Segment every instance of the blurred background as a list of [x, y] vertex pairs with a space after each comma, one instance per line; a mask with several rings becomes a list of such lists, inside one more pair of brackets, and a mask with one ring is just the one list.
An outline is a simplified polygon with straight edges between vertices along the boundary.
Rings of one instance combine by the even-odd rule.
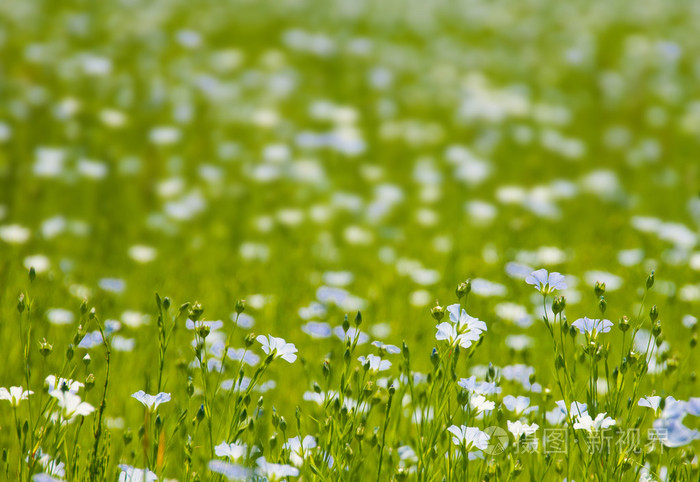
[[[229, 320], [236, 300], [245, 297], [253, 331], [283, 336], [296, 343], [302, 356], [315, 360], [329, 349], [310, 341], [329, 336], [346, 313], [362, 310], [372, 337], [412, 346], [435, 336], [429, 306], [453, 303], [456, 283], [473, 278], [468, 311], [489, 323], [489, 334], [477, 356], [480, 362], [494, 361], [505, 345], [523, 361], [537, 365], [530, 352], [540, 343], [539, 300], [522, 280], [529, 270], [542, 267], [568, 275], [568, 305], [573, 317], [596, 313], [595, 281], [607, 282], [610, 319], [636, 313], [639, 292], [650, 269], [657, 269], [658, 303], [673, 326], [667, 339], [685, 340], [700, 299], [698, 235], [700, 224], [700, 56], [700, 3], [689, 1], [482, 1], [478, 0], [288, 1], [48, 1], [0, 2], [0, 305], [3, 318], [15, 319], [16, 294], [26, 286], [26, 269], [35, 267], [37, 336], [68, 341], [80, 302], [87, 297], [103, 318], [119, 321], [123, 371], [131, 351], [156, 354], [149, 333], [155, 311], [154, 290], [178, 303], [200, 300], [208, 320]], [[0, 334], [11, 340], [17, 328], [3, 322]], [[138, 374], [132, 384], [139, 389], [149, 374]]]

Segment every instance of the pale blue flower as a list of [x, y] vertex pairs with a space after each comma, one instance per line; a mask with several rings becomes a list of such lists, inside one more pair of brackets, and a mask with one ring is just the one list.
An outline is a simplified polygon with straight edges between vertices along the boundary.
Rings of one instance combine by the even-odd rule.
[[33, 391], [25, 390], [20, 386], [12, 386], [9, 390], [5, 387], [0, 388], [0, 400], [6, 400], [10, 402], [12, 406], [18, 406], [21, 401], [28, 399], [29, 395], [33, 394]]
[[230, 359], [236, 361], [242, 361], [250, 366], [254, 366], [258, 364], [260, 360], [259, 356], [243, 348], [229, 348], [227, 354]]
[[386, 344], [380, 341], [373, 341], [371, 344], [379, 349], [384, 351], [389, 354], [397, 354], [401, 353], [401, 349], [398, 347], [394, 345]]
[[245, 467], [244, 467], [219, 460], [211, 460], [208, 465], [209, 471], [220, 474], [226, 477], [230, 481], [241, 481], [248, 480], [251, 475], [251, 470]]
[[119, 464], [119, 468], [121, 471], [118, 481], [121, 482], [154, 482], [158, 480], [156, 474], [148, 469], [140, 469], [124, 464]]
[[233, 462], [245, 456], [247, 452], [247, 445], [244, 443], [241, 444], [237, 443], [229, 443], [223, 442], [215, 447], [215, 454], [220, 457], [229, 457]]
[[170, 401], [171, 397], [170, 393], [161, 392], [156, 395], [152, 395], [145, 393], [142, 389], [132, 394], [132, 397], [139, 401], [147, 408], [149, 412], [153, 412], [157, 409], [160, 404]]
[[369, 370], [373, 372], [383, 371], [388, 370], [391, 366], [391, 362], [387, 360], [383, 360], [378, 356], [369, 354], [366, 358], [365, 356], [361, 356], [357, 359], [363, 366], [367, 365]]
[[641, 398], [638, 402], [638, 406], [651, 408], [652, 410], [657, 411], [659, 408], [662, 397], [658, 396], [648, 396]]
[[572, 323], [572, 326], [577, 328], [582, 334], [587, 334], [591, 338], [595, 339], [598, 334], [609, 332], [614, 323], [606, 319], [590, 319], [585, 317], [577, 320]]
[[353, 340], [357, 337], [358, 339], [357, 344], [360, 345], [364, 344], [368, 342], [370, 338], [368, 334], [359, 330], [354, 327], [349, 327], [346, 333], [342, 326], [336, 326], [333, 331], [337, 338], [344, 342], [348, 339]]
[[673, 448], [681, 447], [690, 444], [695, 440], [700, 439], [700, 432], [696, 429], [690, 429], [682, 423], [682, 417], [677, 418], [659, 418], [653, 422], [653, 427], [657, 434], [657, 437], [666, 447]]
[[550, 294], [557, 290], [563, 290], [568, 288], [564, 276], [557, 272], [550, 273], [544, 269], [540, 269], [532, 272], [530, 275], [526, 277], [526, 283], [535, 286], [536, 289], [545, 295]]
[[453, 304], [446, 307], [449, 314], [450, 321], [455, 324], [458, 331], [463, 332], [464, 330], [475, 331], [480, 333], [488, 329], [486, 323], [480, 320], [467, 314], [466, 310], [462, 309], [460, 310], [460, 304]]
[[316, 438], [310, 435], [306, 435], [302, 440], [300, 436], [289, 438], [282, 448], [284, 448], [290, 451], [290, 460], [295, 466], [299, 467], [303, 465], [305, 460], [311, 453], [312, 449], [317, 448], [317, 443]]
[[452, 440], [455, 445], [465, 447], [467, 451], [474, 449], [484, 450], [488, 447], [490, 436], [486, 433], [475, 427], [460, 426], [452, 425], [446, 429], [453, 435]]
[[330, 337], [332, 333], [332, 330], [329, 324], [324, 322], [309, 321], [309, 322], [302, 326], [301, 328], [303, 332], [315, 339], [322, 339]]
[[530, 407], [530, 398], [525, 396], [519, 396], [515, 397], [511, 395], [506, 395], [503, 399], [503, 404], [509, 411], [513, 412], [518, 416], [532, 412], [537, 410], [537, 406]]
[[256, 462], [257, 466], [256, 473], [269, 479], [281, 479], [287, 477], [295, 477], [299, 476], [299, 469], [290, 465], [267, 462], [265, 457], [259, 457]]
[[605, 412], [598, 414], [594, 420], [588, 413], [581, 415], [573, 425], [574, 429], [587, 431], [590, 434], [606, 429], [616, 424], [616, 420], [610, 417], [609, 418]]
[[474, 331], [467, 331], [463, 333], [458, 332], [457, 328], [452, 324], [448, 322], [443, 322], [437, 325], [436, 324], [437, 331], [435, 338], [438, 340], [445, 340], [449, 342], [450, 346], [454, 347], [458, 345], [464, 348], [470, 347], [473, 341], [477, 341], [480, 336], [480, 332]]
[[293, 363], [297, 358], [296, 354], [298, 351], [294, 344], [286, 342], [283, 338], [275, 337], [271, 335], [266, 336], [260, 335], [255, 339], [261, 344], [262, 350], [267, 354], [272, 356], [274, 359], [281, 358], [290, 363]]

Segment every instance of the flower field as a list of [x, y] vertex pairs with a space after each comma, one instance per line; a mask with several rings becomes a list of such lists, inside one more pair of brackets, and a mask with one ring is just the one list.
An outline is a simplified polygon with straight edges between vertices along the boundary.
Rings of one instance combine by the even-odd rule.
[[599, 0], [562, 2], [550, 0], [304, 0], [7, 1], [0, 3], [0, 210], [0, 479], [16, 481], [224, 481], [229, 480], [414, 481], [700, 481], [700, 395], [697, 346], [700, 297], [700, 7], [693, 2]]

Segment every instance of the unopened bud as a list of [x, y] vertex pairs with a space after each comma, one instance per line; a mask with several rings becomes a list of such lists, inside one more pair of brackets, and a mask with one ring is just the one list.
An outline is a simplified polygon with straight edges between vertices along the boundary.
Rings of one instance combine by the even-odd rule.
[[606, 289], [606, 285], [605, 282], [601, 283], [597, 280], [595, 283], [594, 291], [597, 297], [599, 298], [604, 295]]
[[358, 311], [355, 317], [354, 323], [356, 327], [359, 327], [362, 323], [362, 317], [360, 311]]
[[619, 320], [618, 327], [623, 333], [628, 331], [630, 327], [630, 324], [629, 319], [625, 316], [624, 316]]
[[650, 308], [649, 316], [652, 322], [656, 321], [656, 320], [658, 317], [658, 309], [656, 305], [653, 305], [651, 309]]
[[552, 310], [555, 315], [561, 313], [565, 308], [566, 304], [566, 300], [564, 296], [556, 296], [553, 301], [552, 306]]
[[51, 354], [53, 347], [50, 343], [47, 342], [45, 338], [44, 338], [42, 342], [39, 343], [39, 351], [41, 355], [45, 358], [49, 355]]
[[26, 307], [26, 303], [24, 294], [20, 293], [18, 297], [17, 309], [20, 314], [24, 311]]
[[441, 307], [437, 301], [436, 300], [436, 305], [429, 311], [431, 311], [431, 315], [435, 320], [439, 322], [443, 319], [445, 313], [445, 309], [442, 305]]
[[189, 311], [188, 316], [192, 321], [198, 321], [202, 314], [203, 314], [204, 310], [202, 306], [199, 302], [195, 302], [192, 306]]
[[94, 387], [95, 383], [95, 378], [94, 374], [91, 373], [86, 377], [85, 382], [85, 387], [86, 391], [90, 390]]

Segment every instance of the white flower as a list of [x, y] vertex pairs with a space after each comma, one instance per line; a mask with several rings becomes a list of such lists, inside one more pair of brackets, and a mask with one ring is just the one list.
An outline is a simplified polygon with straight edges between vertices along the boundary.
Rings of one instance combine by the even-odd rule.
[[486, 395], [497, 394], [501, 392], [501, 388], [496, 386], [496, 382], [477, 381], [475, 375], [468, 378], [463, 378], [458, 381], [458, 385], [471, 393], [475, 393], [481, 395]]
[[291, 438], [284, 444], [284, 448], [290, 450], [290, 461], [296, 466], [302, 466], [305, 458], [309, 455], [312, 449], [316, 448], [317, 444], [316, 438], [308, 434], [303, 440], [298, 436]]
[[528, 436], [536, 433], [536, 432], [540, 425], [534, 423], [530, 425], [525, 424], [520, 421], [512, 422], [507, 420], [507, 425], [508, 429], [513, 435], [516, 441], [519, 441], [523, 435], [527, 437]]
[[508, 410], [515, 413], [518, 416], [532, 411], [537, 409], [537, 406], [530, 408], [530, 397], [521, 396], [515, 397], [511, 395], [508, 395], [503, 398], [503, 403]]
[[0, 389], [0, 400], [6, 400], [10, 402], [14, 407], [18, 406], [21, 401], [27, 399], [30, 394], [33, 394], [33, 391], [23, 390], [22, 386], [13, 386], [9, 389], [2, 387]]
[[638, 406], [651, 408], [652, 410], [657, 411], [659, 408], [662, 397], [658, 396], [648, 396], [641, 398], [638, 402]]
[[57, 403], [63, 410], [64, 419], [65, 418], [69, 420], [76, 416], [86, 416], [93, 412], [95, 409], [91, 404], [82, 401], [78, 395], [69, 391], [64, 391], [60, 389], [49, 390], [49, 395], [57, 399]]
[[609, 428], [611, 426], [616, 425], [616, 420], [606, 416], [605, 412], [597, 415], [593, 420], [587, 412], [579, 417], [577, 422], [574, 423], [574, 429], [580, 429], [588, 431], [591, 434], [596, 431]]
[[401, 349], [398, 347], [394, 345], [386, 344], [380, 341], [373, 341], [371, 344], [376, 347], [382, 350], [386, 351], [386, 353], [391, 354], [397, 354], [401, 353]]
[[468, 452], [469, 451], [474, 448], [483, 450], [487, 448], [490, 437], [489, 435], [475, 427], [460, 426], [452, 425], [447, 430], [453, 434], [452, 440], [455, 445], [464, 446]]
[[220, 457], [228, 457], [234, 461], [240, 458], [245, 456], [247, 451], [247, 444], [229, 443], [223, 442], [215, 447], [215, 454]]
[[118, 481], [121, 482], [154, 482], [158, 480], [158, 478], [156, 474], [148, 469], [141, 469], [120, 463], [118, 466], [121, 471]]
[[282, 338], [275, 337], [271, 335], [266, 336], [260, 335], [255, 339], [261, 344], [262, 350], [267, 354], [272, 356], [274, 359], [281, 358], [290, 363], [293, 363], [297, 358], [296, 354], [298, 351], [293, 343], [288, 343]]
[[462, 309], [460, 310], [460, 304], [453, 304], [446, 307], [450, 315], [449, 317], [451, 322], [456, 325], [457, 330], [461, 333], [467, 330], [476, 332], [479, 334], [484, 331], [487, 331], [487, 325], [482, 321], [467, 314], [466, 310]]
[[367, 365], [369, 370], [373, 372], [376, 372], [388, 370], [391, 366], [391, 362], [387, 360], [383, 360], [378, 356], [369, 354], [368, 357], [362, 356], [359, 357], [358, 360], [363, 366], [363, 367]]
[[271, 463], [266, 461], [265, 457], [259, 457], [256, 462], [258, 466], [256, 473], [269, 479], [281, 479], [287, 477], [297, 477], [300, 473], [298, 468], [288, 465]]
[[442, 322], [436, 326], [437, 330], [435, 337], [438, 340], [447, 340], [453, 347], [458, 345], [465, 349], [471, 346], [472, 342], [479, 339], [480, 332], [472, 331], [467, 331], [463, 333], [458, 332], [457, 328], [452, 324], [448, 322]]
[[544, 269], [539, 269], [527, 276], [525, 282], [533, 286], [544, 295], [550, 294], [557, 290], [562, 290], [568, 288], [564, 276], [557, 272], [548, 273], [548, 271]]
[[606, 319], [590, 319], [585, 317], [577, 320], [572, 323], [572, 326], [576, 327], [582, 334], [587, 334], [590, 338], [595, 339], [599, 333], [605, 333], [609, 332], [614, 323]]
[[132, 397], [139, 401], [147, 408], [149, 412], [153, 412], [157, 409], [160, 404], [167, 402], [171, 400], [171, 396], [169, 393], [161, 392], [156, 395], [152, 395], [145, 393], [142, 389], [132, 394]]
[[80, 382], [69, 379], [62, 378], [58, 378], [54, 375], [50, 375], [46, 377], [45, 382], [48, 386], [48, 390], [51, 391], [59, 389], [68, 391], [73, 393], [77, 393], [84, 384]]
[[29, 229], [17, 224], [9, 225], [0, 226], [0, 238], [4, 241], [9, 244], [23, 244], [28, 241], [31, 235], [31, 231]]
[[570, 414], [572, 420], [576, 420], [581, 416], [587, 413], [587, 405], [576, 401], [572, 402], [569, 410], [563, 400], [555, 401], [557, 407], [550, 411], [546, 412], [546, 420], [552, 425], [558, 425], [564, 422], [569, 414]]
[[484, 396], [480, 395], [474, 395], [469, 400], [471, 407], [475, 409], [479, 413], [489, 410], [493, 410], [495, 408], [495, 404], [493, 401], [487, 400]]
[[210, 471], [223, 475], [229, 480], [248, 480], [251, 475], [251, 469], [219, 460], [211, 460], [208, 465]]

